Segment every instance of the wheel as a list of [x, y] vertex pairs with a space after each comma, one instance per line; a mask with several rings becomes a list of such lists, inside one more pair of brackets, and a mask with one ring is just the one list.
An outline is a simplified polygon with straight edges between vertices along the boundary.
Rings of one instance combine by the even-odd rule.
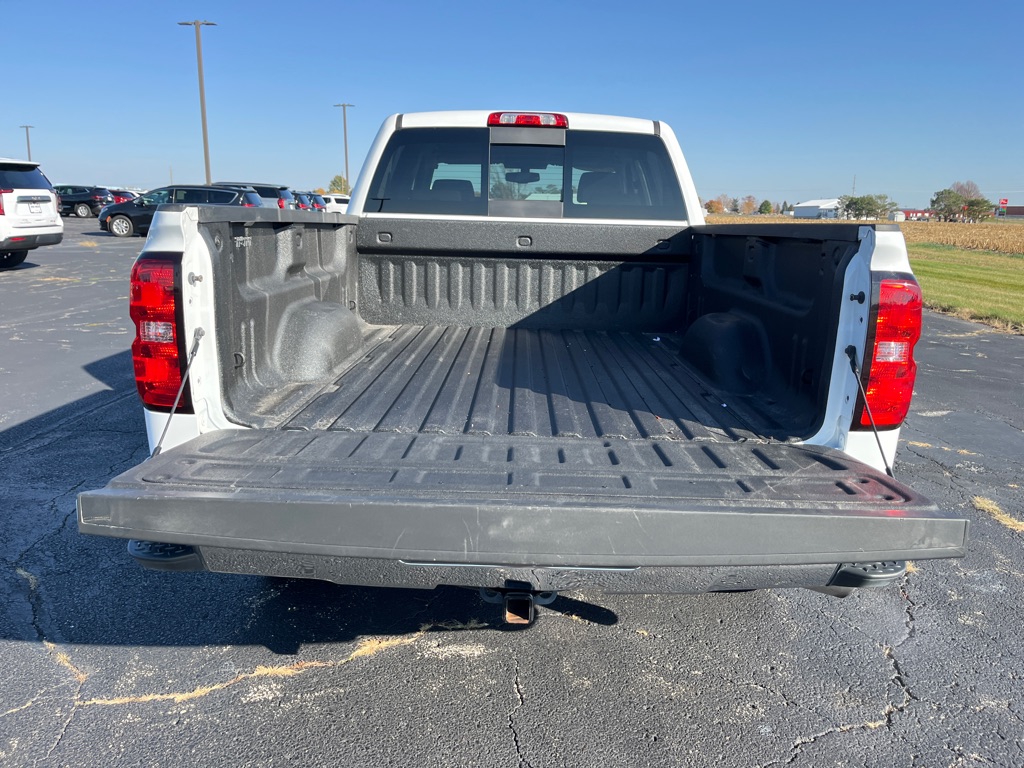
[[80, 203], [75, 206], [74, 210], [76, 217], [84, 218], [89, 217], [93, 215], [90, 206], [84, 203]]
[[127, 216], [121, 215], [115, 215], [108, 222], [108, 229], [110, 233], [117, 237], [129, 237], [134, 234], [134, 226], [131, 220]]
[[16, 251], [0, 252], [0, 269], [7, 269], [16, 267], [25, 261], [28, 251], [24, 250]]

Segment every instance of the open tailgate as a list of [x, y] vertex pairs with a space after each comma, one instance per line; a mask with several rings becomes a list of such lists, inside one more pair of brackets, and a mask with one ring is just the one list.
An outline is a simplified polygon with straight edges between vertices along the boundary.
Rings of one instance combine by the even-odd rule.
[[964, 555], [968, 521], [940, 509], [907, 487], [837, 451], [824, 448], [777, 444], [538, 438], [534, 437], [252, 430], [228, 430], [209, 433], [156, 456], [112, 480], [105, 488], [80, 494], [78, 501], [79, 528], [84, 533], [212, 547], [424, 562], [569, 567], [615, 567], [794, 564], [957, 557]]

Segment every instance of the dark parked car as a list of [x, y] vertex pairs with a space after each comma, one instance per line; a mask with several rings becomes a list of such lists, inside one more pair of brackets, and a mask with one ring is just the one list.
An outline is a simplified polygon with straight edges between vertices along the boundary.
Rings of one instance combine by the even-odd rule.
[[293, 195], [295, 199], [297, 209], [309, 211], [314, 209], [308, 193], [295, 191]]
[[60, 199], [60, 214], [65, 215], [73, 214], [81, 218], [96, 216], [104, 206], [114, 202], [114, 197], [108, 188], [95, 186], [58, 185], [54, 188]]
[[216, 205], [235, 205], [247, 207], [258, 207], [262, 205], [260, 197], [252, 188], [240, 187], [218, 187], [175, 185], [152, 190], [130, 201], [106, 206], [99, 214], [101, 228], [118, 237], [128, 237], [134, 234], [146, 234], [159, 205], [167, 204]]
[[261, 183], [241, 182], [217, 182], [212, 186], [234, 187], [252, 187], [262, 199], [264, 207], [277, 207], [281, 209], [297, 209], [296, 201], [292, 192], [287, 186]]

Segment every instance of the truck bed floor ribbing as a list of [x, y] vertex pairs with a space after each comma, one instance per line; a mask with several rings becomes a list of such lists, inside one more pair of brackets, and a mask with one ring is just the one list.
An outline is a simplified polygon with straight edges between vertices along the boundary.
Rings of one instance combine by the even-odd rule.
[[669, 334], [427, 326], [403, 326], [370, 330], [366, 351], [339, 378], [281, 425], [286, 429], [331, 430], [374, 432], [639, 439], [728, 442], [758, 438], [758, 416], [708, 390], [677, 355], [678, 337]]

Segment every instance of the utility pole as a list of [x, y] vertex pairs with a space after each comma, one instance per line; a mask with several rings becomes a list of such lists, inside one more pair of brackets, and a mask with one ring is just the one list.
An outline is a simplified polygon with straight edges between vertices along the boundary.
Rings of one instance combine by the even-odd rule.
[[347, 108], [355, 106], [352, 104], [346, 103], [334, 104], [335, 107], [341, 107], [343, 111], [344, 156], [345, 170], [345, 176], [346, 182], [349, 188], [349, 193], [351, 192], [352, 184], [349, 172], [349, 159], [348, 150], [347, 127]]
[[199, 88], [204, 154], [206, 181], [207, 186], [212, 183], [206, 111], [201, 36], [201, 26], [217, 26], [214, 22], [195, 20], [191, 21], [179, 22], [178, 24], [184, 26], [193, 26], [195, 30]]
[[30, 162], [32, 160], [30, 138], [30, 129], [34, 127], [30, 125], [22, 125], [18, 127], [25, 128], [26, 140], [27, 154], [27, 158]]

